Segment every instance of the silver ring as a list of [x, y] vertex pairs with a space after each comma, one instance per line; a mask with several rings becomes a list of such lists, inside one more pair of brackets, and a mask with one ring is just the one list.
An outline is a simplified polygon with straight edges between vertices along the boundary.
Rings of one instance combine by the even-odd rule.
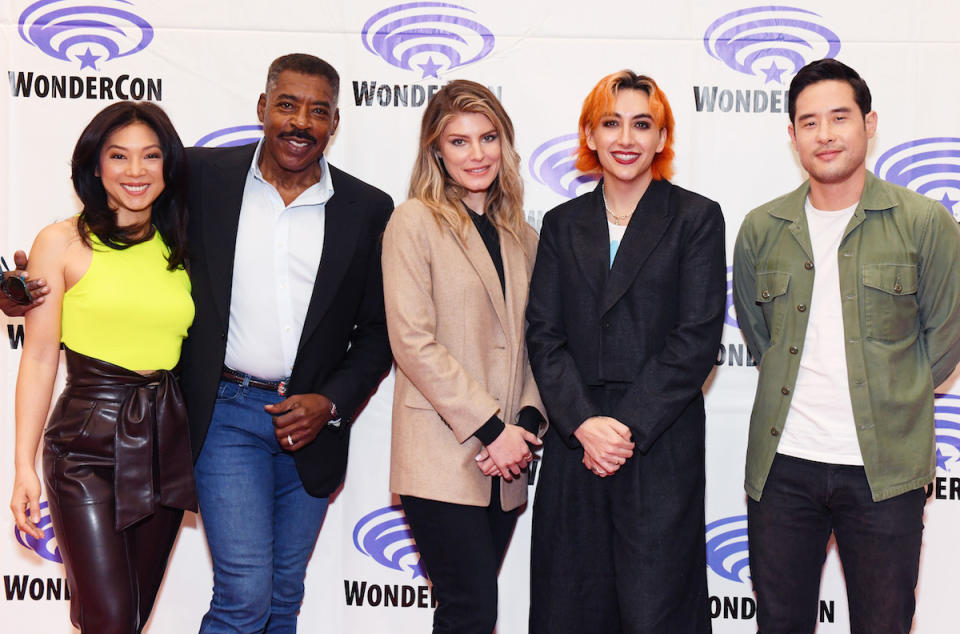
[[291, 435], [289, 433], [287, 436], [287, 439], [289, 446], [293, 446], [294, 444], [294, 442]]
[[595, 469], [595, 473], [599, 475], [603, 473], [601, 469], [598, 467], [596, 468]]

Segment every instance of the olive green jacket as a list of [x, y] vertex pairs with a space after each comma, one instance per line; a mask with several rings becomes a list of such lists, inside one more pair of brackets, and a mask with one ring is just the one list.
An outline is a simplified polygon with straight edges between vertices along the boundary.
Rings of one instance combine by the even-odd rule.
[[[960, 227], [950, 214], [936, 201], [878, 179], [867, 171], [864, 193], [841, 241], [838, 253], [848, 384], [852, 400], [857, 436], [874, 501], [884, 500], [929, 483], [935, 472], [934, 387], [946, 379], [960, 359]], [[815, 271], [804, 206], [810, 185], [806, 181], [801, 187], [750, 212], [742, 224], [735, 246], [733, 292], [738, 321], [760, 373], [750, 424], [745, 487], [749, 496], [759, 501], [787, 417], [804, 343]]]

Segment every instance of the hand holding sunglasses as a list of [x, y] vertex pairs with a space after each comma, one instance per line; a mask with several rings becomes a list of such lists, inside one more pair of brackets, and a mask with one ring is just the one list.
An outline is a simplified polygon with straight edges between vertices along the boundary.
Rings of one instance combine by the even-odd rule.
[[24, 254], [18, 251], [13, 258], [19, 270], [11, 271], [5, 259], [0, 256], [0, 264], [2, 268], [0, 275], [0, 309], [9, 317], [21, 316], [43, 301], [43, 296], [48, 292], [44, 280], [27, 280], [25, 276], [26, 258]]

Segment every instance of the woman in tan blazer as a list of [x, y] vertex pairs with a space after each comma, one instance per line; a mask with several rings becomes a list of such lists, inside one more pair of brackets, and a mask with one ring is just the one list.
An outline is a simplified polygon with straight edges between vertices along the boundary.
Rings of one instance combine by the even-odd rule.
[[497, 620], [497, 575], [521, 505], [526, 501], [527, 467], [546, 427], [544, 409], [531, 373], [524, 342], [524, 314], [537, 241], [535, 231], [524, 221], [519, 158], [513, 147], [513, 125], [500, 103], [486, 87], [459, 79], [446, 85], [432, 99], [424, 112], [418, 156], [411, 179], [410, 199], [394, 211], [383, 238], [384, 285], [388, 330], [397, 368], [393, 410], [391, 490], [399, 496], [438, 601], [433, 632], [491, 634]]

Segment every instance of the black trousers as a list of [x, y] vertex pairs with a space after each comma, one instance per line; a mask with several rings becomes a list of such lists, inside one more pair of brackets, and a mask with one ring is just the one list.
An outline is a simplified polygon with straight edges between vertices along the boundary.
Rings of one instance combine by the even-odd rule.
[[873, 502], [863, 466], [827, 464], [776, 454], [760, 502], [748, 499], [748, 533], [751, 578], [757, 595], [759, 632], [767, 634], [815, 632], [821, 573], [831, 532], [835, 536], [845, 579], [852, 634], [905, 634], [910, 631], [914, 612], [923, 526], [924, 488], [919, 488], [880, 502]]
[[498, 478], [493, 478], [491, 504], [487, 508], [435, 501], [411, 496], [400, 496], [406, 517], [421, 555], [421, 560], [433, 586], [438, 605], [434, 613], [433, 634], [491, 634], [496, 626], [498, 610], [497, 576], [516, 523], [518, 510], [503, 511], [500, 504]]

